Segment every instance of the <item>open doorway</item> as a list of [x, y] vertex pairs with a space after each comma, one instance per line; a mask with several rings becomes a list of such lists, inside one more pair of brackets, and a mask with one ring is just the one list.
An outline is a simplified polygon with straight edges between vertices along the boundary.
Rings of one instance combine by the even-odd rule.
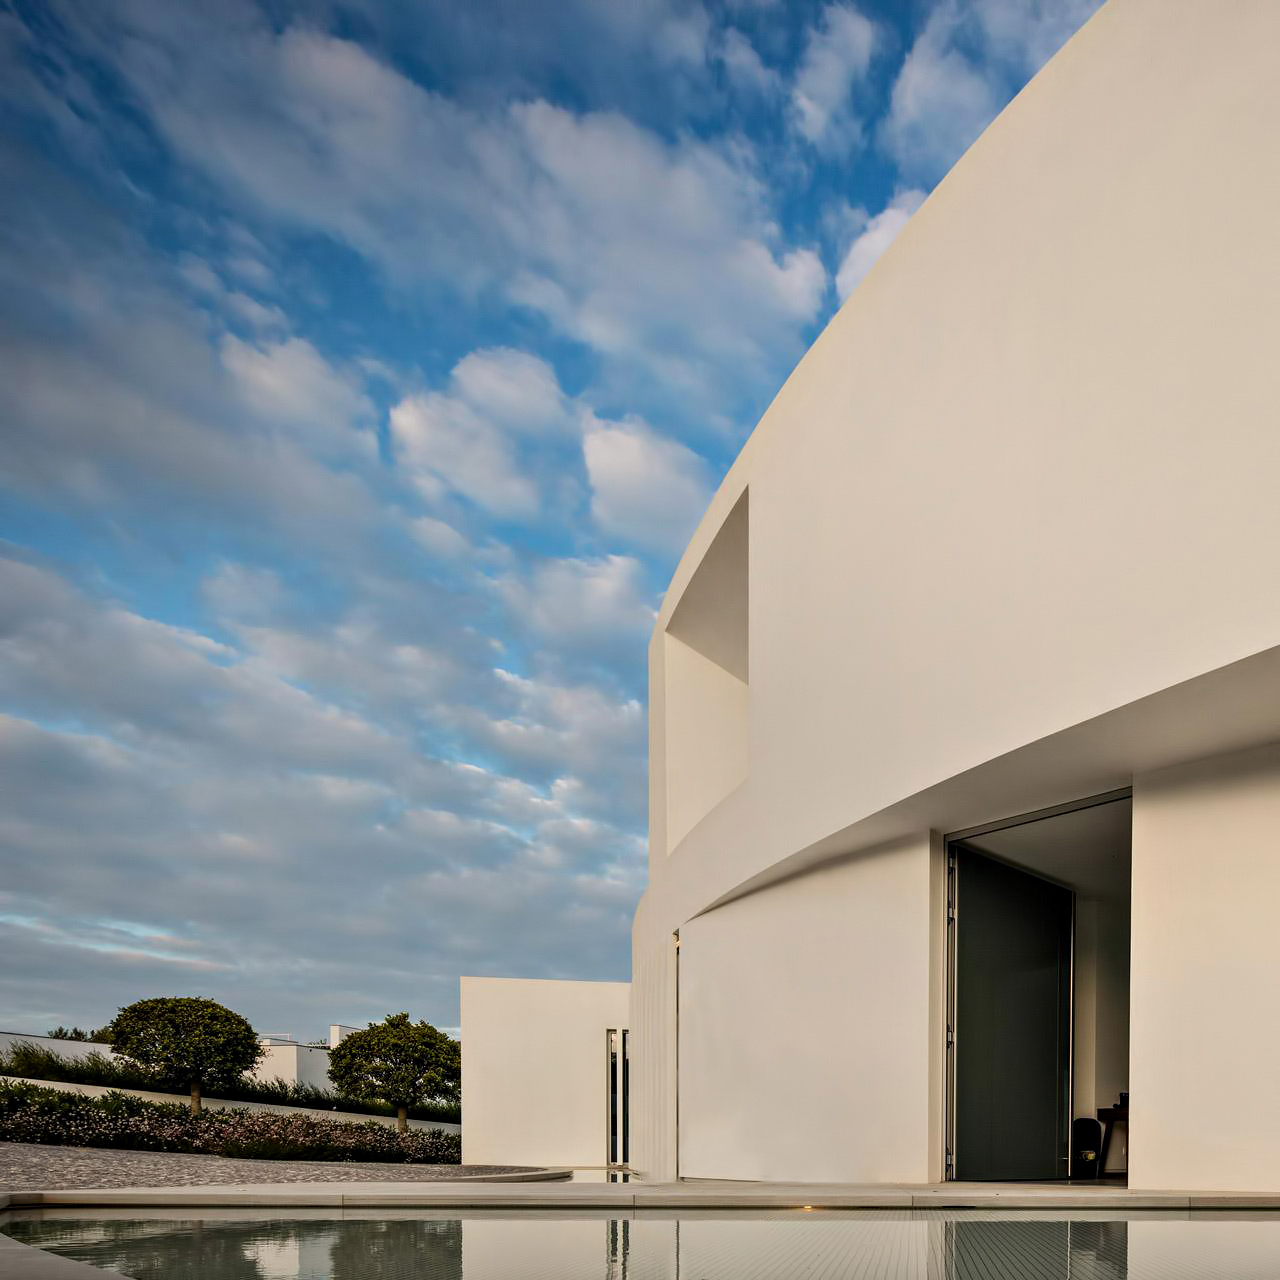
[[1091, 1176], [1122, 1178], [1127, 1167], [1128, 1129], [1129, 954], [1131, 881], [1131, 801], [1127, 790], [949, 836], [948, 841], [948, 1177], [960, 1180], [1036, 1181]]

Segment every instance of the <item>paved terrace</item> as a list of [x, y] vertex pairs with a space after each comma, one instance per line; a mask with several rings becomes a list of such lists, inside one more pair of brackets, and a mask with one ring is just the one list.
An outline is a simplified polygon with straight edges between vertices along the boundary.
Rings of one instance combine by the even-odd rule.
[[514, 1166], [442, 1165], [240, 1159], [209, 1155], [9, 1143], [0, 1142], [0, 1189], [12, 1192], [142, 1187], [203, 1187], [227, 1184], [373, 1182], [392, 1180], [402, 1184], [496, 1176], [547, 1176], [543, 1171]]
[[1139, 1191], [1110, 1183], [950, 1183], [945, 1185], [784, 1183], [690, 1180], [673, 1183], [605, 1182], [602, 1170], [534, 1169], [517, 1167], [247, 1160], [198, 1155], [0, 1143], [0, 1206], [159, 1207], [382, 1207], [576, 1209], [616, 1210], [728, 1208], [761, 1209], [814, 1208], [1194, 1209], [1199, 1208], [1280, 1208], [1280, 1193], [1210, 1193], [1179, 1190]]
[[[1211, 1193], [1180, 1190], [1138, 1191], [1107, 1183], [950, 1183], [945, 1185], [788, 1183], [758, 1183], [699, 1180], [665, 1183], [572, 1180], [568, 1169], [248, 1161], [160, 1153], [24, 1147], [0, 1143], [0, 1208], [42, 1206], [192, 1208], [277, 1207], [579, 1210], [612, 1210], [623, 1216], [649, 1209], [802, 1209], [806, 1208], [1183, 1210], [1209, 1208], [1280, 1209], [1280, 1193]], [[589, 1171], [587, 1177], [601, 1178], [601, 1171]]]

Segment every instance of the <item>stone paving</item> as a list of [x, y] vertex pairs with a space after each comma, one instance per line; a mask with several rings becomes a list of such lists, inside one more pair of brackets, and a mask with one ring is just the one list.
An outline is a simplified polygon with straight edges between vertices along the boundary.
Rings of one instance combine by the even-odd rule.
[[523, 1171], [517, 1167], [234, 1159], [205, 1155], [21, 1144], [0, 1142], [0, 1188], [11, 1191], [93, 1188], [172, 1187], [237, 1184], [344, 1182], [427, 1182]]

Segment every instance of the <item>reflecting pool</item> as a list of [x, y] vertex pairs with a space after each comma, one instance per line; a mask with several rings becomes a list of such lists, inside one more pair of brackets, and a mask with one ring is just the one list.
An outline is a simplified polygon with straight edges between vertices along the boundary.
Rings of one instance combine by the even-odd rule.
[[210, 1210], [148, 1211], [36, 1210], [11, 1214], [0, 1229], [20, 1240], [137, 1280], [190, 1276], [205, 1280], [804, 1280], [1222, 1280], [1271, 1280], [1280, 1275], [1280, 1213], [1221, 1211], [1081, 1212], [944, 1210], [639, 1211], [625, 1218], [603, 1211], [566, 1215], [545, 1212], [351, 1211], [335, 1218], [334, 1211]]

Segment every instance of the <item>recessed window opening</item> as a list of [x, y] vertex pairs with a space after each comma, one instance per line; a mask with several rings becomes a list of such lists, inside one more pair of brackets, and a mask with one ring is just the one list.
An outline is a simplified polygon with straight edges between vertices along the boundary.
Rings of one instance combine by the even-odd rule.
[[667, 848], [670, 852], [704, 816], [747, 778], [748, 765], [749, 645], [749, 495], [744, 491], [713, 539], [673, 612], [663, 637], [666, 776]]

